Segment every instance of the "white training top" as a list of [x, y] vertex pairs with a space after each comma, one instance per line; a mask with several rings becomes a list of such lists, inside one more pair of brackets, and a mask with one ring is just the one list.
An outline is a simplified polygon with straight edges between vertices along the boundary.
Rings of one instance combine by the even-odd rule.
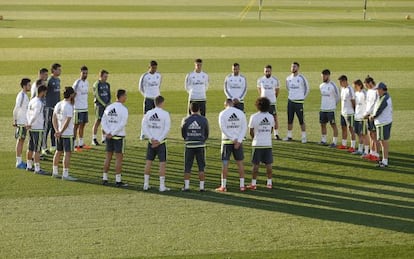
[[354, 108], [352, 104], [352, 100], [355, 100], [355, 93], [354, 89], [350, 86], [348, 85], [347, 87], [343, 88], [341, 86], [341, 115], [345, 116], [355, 114], [355, 112]]
[[376, 102], [378, 98], [378, 94], [376, 90], [377, 89], [368, 89], [367, 92], [366, 106], [365, 115], [373, 115], [374, 111], [375, 103]]
[[43, 130], [44, 128], [44, 116], [43, 112], [44, 108], [44, 104], [40, 98], [36, 96], [32, 99], [30, 101], [28, 105], [27, 116], [27, 125], [31, 126], [31, 130]]
[[228, 107], [220, 112], [218, 122], [219, 120], [219, 125], [222, 132], [222, 139], [224, 143], [227, 139], [232, 142], [236, 140], [237, 142], [241, 143], [246, 135], [247, 127], [247, 122], [246, 117], [244, 112], [239, 109], [232, 107]]
[[320, 85], [321, 101], [321, 106], [320, 110], [326, 112], [336, 111], [337, 103], [338, 103], [340, 99], [338, 89], [336, 85], [331, 81], [330, 81], [326, 83], [325, 82]]
[[279, 80], [274, 76], [270, 76], [268, 79], [265, 75], [257, 80], [257, 88], [260, 88], [261, 92], [261, 97], [265, 97], [269, 99], [271, 103], [271, 104], [276, 105], [277, 100], [276, 93], [276, 89], [279, 89]]
[[32, 82], [31, 89], [31, 95], [30, 99], [33, 99], [36, 95], [37, 97], [37, 91], [36, 80], [33, 84]]
[[154, 98], [160, 95], [160, 90], [162, 81], [162, 77], [160, 73], [156, 72], [152, 74], [149, 72], [145, 72], [147, 73], [142, 74], [139, 80], [139, 85], [138, 85], [140, 93], [146, 98]]
[[266, 147], [264, 148], [272, 147], [272, 129], [275, 125], [274, 116], [267, 112], [258, 112], [250, 116], [249, 125], [247, 126], [251, 129], [254, 129], [254, 137], [252, 141], [252, 146], [257, 147]]
[[237, 99], [241, 102], [243, 101], [245, 96], [247, 92], [247, 82], [246, 78], [242, 75], [240, 74], [236, 76], [232, 74], [230, 74], [225, 78], [224, 85], [224, 90], [225, 94], [228, 99]]
[[72, 87], [76, 93], [74, 101], [74, 109], [78, 111], [87, 111], [88, 109], [88, 94], [89, 84], [87, 80], [83, 80], [79, 79], [74, 82], [74, 83]]
[[376, 126], [380, 126], [385, 125], [392, 123], [393, 117], [393, 110], [391, 97], [387, 94], [382, 95], [384, 96], [378, 98], [375, 104], [375, 106], [373, 114], [376, 115], [378, 109], [386, 103], [385, 107], [379, 115], [374, 119], [374, 123]]
[[101, 121], [102, 125], [102, 129], [103, 129], [105, 133], [110, 134], [114, 136], [126, 136], [126, 133], [125, 128], [127, 123], [128, 117], [128, 110], [122, 103], [118, 102], [115, 102], [107, 106], [105, 110]]
[[288, 99], [292, 101], [299, 100], [305, 100], [308, 95], [310, 91], [310, 87], [308, 82], [306, 78], [301, 74], [294, 76], [294, 74], [290, 74], [286, 79], [286, 88], [288, 92]]
[[206, 99], [206, 92], [208, 89], [209, 83], [209, 79], [208, 75], [204, 72], [202, 71], [198, 73], [194, 71], [187, 74], [185, 80], [185, 88], [186, 90], [189, 94], [189, 99], [195, 101], [205, 101]]
[[[62, 136], [64, 136], [68, 137], [73, 136], [74, 132], [74, 123], [73, 121], [74, 107], [70, 102], [66, 100], [61, 100], [63, 101], [58, 102], [54, 108], [54, 112], [52, 113], [56, 114], [58, 125], [58, 129]], [[67, 119], [69, 119], [70, 120], [68, 125], [66, 129], [62, 132], [63, 127]]]
[[27, 123], [27, 112], [29, 101], [29, 99], [26, 93], [22, 90], [17, 95], [14, 109], [13, 110], [13, 118], [14, 122], [18, 125], [26, 125]]
[[161, 108], [157, 107], [148, 111], [143, 118], [142, 123], [142, 127], [144, 135], [150, 140], [154, 139], [162, 143], [166, 138], [169, 132], [171, 125], [171, 121], [169, 113]]
[[365, 90], [361, 90], [361, 91], [358, 92], [357, 90], [355, 93], [355, 120], [358, 121], [362, 121], [364, 120], [364, 116], [366, 109], [366, 102], [367, 94]]

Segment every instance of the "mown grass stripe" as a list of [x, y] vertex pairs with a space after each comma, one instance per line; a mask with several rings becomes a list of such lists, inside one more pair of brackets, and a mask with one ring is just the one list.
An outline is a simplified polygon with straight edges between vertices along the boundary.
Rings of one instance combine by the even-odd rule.
[[217, 40], [217, 37], [212, 37], [194, 38], [190, 40], [186, 37], [170, 37], [167, 41], [162, 37], [140, 38], [142, 37], [118, 37], [116, 41], [111, 37], [88, 37], [70, 38], [66, 37], [60, 38], [54, 38], [52, 42], [46, 38], [3, 38], [0, 42], [0, 48], [34, 48], [59, 47], [63, 48], [84, 47], [149, 47], [153, 46], [160, 47], [209, 47], [255, 47], [264, 46], [268, 47], [285, 46], [371, 46], [379, 46], [394, 45], [397, 41], [399, 45], [412, 45], [414, 41], [414, 35], [410, 36], [384, 36], [379, 41], [377, 37], [367, 36], [356, 37], [348, 36], [341, 37], [340, 42], [338, 39], [330, 37], [303, 37], [295, 36], [291, 37], [285, 36], [273, 36], [251, 37], [246, 40], [246, 37], [223, 37]]

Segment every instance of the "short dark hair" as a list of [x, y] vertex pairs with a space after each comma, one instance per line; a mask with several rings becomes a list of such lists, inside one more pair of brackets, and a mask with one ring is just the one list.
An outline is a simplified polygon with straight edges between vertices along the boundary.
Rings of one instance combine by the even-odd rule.
[[232, 99], [228, 98], [228, 100], [227, 98], [225, 102], [227, 105], [234, 106], [234, 103]]
[[151, 61], [150, 61], [149, 65], [152, 66], [158, 66], [158, 65], [157, 61], [153, 60]]
[[39, 70], [39, 74], [48, 73], [49, 72], [47, 68], [42, 68]]
[[47, 90], [47, 86], [43, 84], [42, 84], [38, 87], [37, 92], [38, 94], [42, 92], [46, 92]]
[[20, 84], [22, 88], [26, 85], [32, 81], [28, 78], [22, 78], [21, 83]]
[[364, 87], [362, 81], [359, 79], [356, 80], [352, 83], [355, 85], [356, 85], [360, 86], [362, 90]]
[[87, 69], [86, 65], [83, 65], [80, 69], [80, 71], [88, 71], [88, 67]]
[[292, 64], [297, 66], [300, 67], [300, 64], [299, 63], [295, 61], [295, 62], [292, 63]]
[[268, 112], [270, 108], [270, 102], [268, 98], [264, 97], [260, 97], [256, 99], [255, 105], [260, 112]]
[[240, 64], [239, 63], [235, 63], [234, 62], [233, 67], [240, 67]]
[[126, 95], [126, 90], [122, 89], [118, 89], [117, 92], [116, 97], [117, 95], [117, 99], [118, 99], [123, 96]]
[[265, 68], [272, 69], [272, 66], [269, 64], [265, 66]]
[[369, 75], [368, 74], [364, 81], [364, 83], [371, 83], [375, 85], [375, 83], [374, 79]]
[[200, 111], [200, 107], [199, 103], [195, 102], [193, 102], [190, 104], [190, 108], [191, 112], [194, 112], [195, 113]]
[[164, 102], [164, 100], [165, 100], [163, 96], [160, 95], [156, 97], [154, 101], [155, 105], [157, 106]]
[[340, 81], [347, 81], [348, 79], [346, 75], [342, 75], [337, 79]]
[[196, 63], [203, 63], [202, 59], [198, 58], [193, 61]]
[[109, 74], [109, 72], [104, 69], [103, 68], [100, 72], [100, 76], [103, 76], [105, 74]]
[[330, 75], [331, 73], [329, 69], [325, 69], [321, 72], [322, 74], [323, 75]]
[[66, 86], [63, 94], [65, 99], [70, 97], [71, 95], [75, 93], [73, 88], [70, 86]]
[[40, 87], [41, 85], [45, 85], [45, 83], [42, 79], [38, 79], [36, 82], [36, 87]]
[[58, 63], [54, 63], [53, 65], [52, 63], [51, 70], [53, 71], [61, 67], [62, 66]]

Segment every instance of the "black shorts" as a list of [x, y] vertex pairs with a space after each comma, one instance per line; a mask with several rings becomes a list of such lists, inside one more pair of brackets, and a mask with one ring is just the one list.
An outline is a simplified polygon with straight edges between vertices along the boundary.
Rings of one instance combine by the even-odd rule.
[[88, 123], [88, 112], [86, 111], [76, 111], [75, 109], [74, 116], [75, 114], [74, 119], [74, 124], [84, 124]]
[[377, 140], [381, 141], [382, 140], [389, 140], [391, 135], [391, 129], [392, 123], [390, 123], [390, 124], [378, 126], [376, 126], [377, 138]]
[[15, 135], [15, 139], [25, 139], [27, 134], [27, 130], [25, 125], [17, 125], [16, 128]]
[[200, 114], [203, 116], [205, 116], [206, 112], [206, 101], [198, 101], [190, 100], [189, 103], [189, 114], [191, 114], [190, 105], [192, 103], [198, 103], [200, 108]]
[[184, 172], [187, 173], [191, 173], [192, 166], [194, 161], [194, 158], [196, 158], [198, 166], [198, 171], [200, 172], [204, 172], [206, 163], [205, 160], [205, 147], [190, 148], [186, 147], [185, 150], [185, 167]]
[[28, 150], [34, 152], [39, 152], [41, 151], [42, 141], [44, 133], [43, 130], [30, 130], [29, 133], [30, 138], [28, 146]]
[[273, 115], [274, 116], [278, 115], [277, 114], [277, 109], [275, 104], [271, 104], [269, 109], [269, 113]]
[[298, 118], [299, 122], [300, 125], [304, 124], [304, 113], [303, 109], [304, 103], [303, 105], [303, 100], [300, 100], [300, 102], [294, 102], [290, 100], [288, 100], [287, 106], [287, 110], [288, 124], [292, 124], [294, 120], [295, 113]]
[[221, 158], [223, 161], [227, 161], [230, 160], [231, 153], [236, 161], [241, 161], [244, 159], [244, 155], [242, 143], [238, 149], [236, 149], [234, 148], [234, 144], [222, 144], [221, 147]]
[[368, 126], [368, 131], [373, 132], [377, 131], [376, 130], [376, 127], [373, 120], [367, 120]]
[[144, 114], [145, 114], [150, 110], [154, 108], [155, 108], [155, 106], [154, 99], [152, 98], [145, 98], [144, 101], [143, 105], [144, 107]]
[[125, 148], [125, 138], [123, 137], [117, 136], [113, 136], [111, 139], [107, 138], [106, 139], [106, 152], [117, 153], [122, 153], [123, 155]]
[[105, 109], [105, 107], [99, 104], [96, 104], [96, 102], [94, 107], [95, 109], [95, 114], [96, 120], [101, 120]]
[[272, 164], [273, 162], [272, 148], [260, 148], [252, 147], [252, 158], [251, 162], [256, 165], [261, 163], [261, 162], [265, 164]]
[[159, 161], [162, 162], [166, 162], [167, 156], [167, 150], [166, 143], [163, 143], [158, 146], [159, 147], [153, 148], [151, 147], [151, 143], [148, 143], [147, 148], [146, 160], [149, 160], [154, 161], [155, 158], [158, 154]]
[[362, 120], [364, 121], [355, 121], [354, 124], [354, 128], [355, 134], [360, 135], [366, 135], [367, 133], [367, 120]]
[[319, 116], [319, 120], [321, 124], [325, 124], [329, 122], [332, 125], [336, 123], [335, 120], [335, 113], [334, 111], [328, 112], [320, 111]]
[[57, 141], [57, 145], [56, 149], [57, 151], [72, 152], [74, 148], [73, 137], [71, 136], [61, 136], [61, 137], [56, 139]]
[[344, 127], [354, 127], [355, 122], [354, 119], [354, 115], [349, 115], [345, 116], [341, 115], [341, 126]]

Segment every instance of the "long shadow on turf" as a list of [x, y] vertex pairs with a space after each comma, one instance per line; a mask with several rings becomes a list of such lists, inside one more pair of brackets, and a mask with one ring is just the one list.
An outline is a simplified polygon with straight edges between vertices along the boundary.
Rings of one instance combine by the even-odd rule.
[[[174, 190], [170, 192], [158, 194], [185, 199], [191, 199], [256, 209], [278, 212], [307, 217], [379, 228], [407, 233], [414, 233], [414, 201], [413, 184], [380, 179], [371, 171], [365, 176], [357, 176], [328, 171], [328, 164], [343, 167], [345, 172], [352, 170], [355, 166], [372, 170], [373, 164], [364, 161], [338, 150], [330, 150], [325, 147], [308, 145], [302, 145], [298, 143], [282, 143], [275, 146], [274, 189], [269, 190], [260, 185], [257, 191], [238, 192], [238, 178], [235, 173], [231, 173], [228, 179], [229, 192], [224, 194], [211, 191], [200, 193], [196, 191], [185, 193], [177, 191], [182, 184], [182, 171], [183, 163], [182, 152], [169, 154], [167, 182]], [[80, 178], [82, 183], [93, 184], [101, 184], [101, 169], [105, 154], [102, 146], [81, 154], [76, 154], [73, 158], [73, 173]], [[128, 158], [124, 164], [123, 176], [131, 185], [127, 190], [142, 192], [143, 176], [145, 145], [128, 147], [126, 155]], [[209, 167], [208, 171], [215, 171], [215, 177], [208, 175], [206, 186], [210, 191], [219, 184], [220, 161], [219, 152], [220, 147], [218, 143], [213, 143], [207, 151]], [[286, 159], [293, 159], [306, 165], [317, 164], [321, 166], [315, 168], [311, 166], [299, 169], [286, 166], [279, 162]], [[411, 174], [408, 165], [411, 157], [399, 156], [402, 165], [394, 173]], [[157, 181], [157, 163], [154, 163], [152, 178]], [[195, 173], [192, 178], [193, 189], [198, 181]], [[250, 153], [250, 147], [246, 147], [246, 154]], [[151, 193], [158, 193], [156, 187]], [[182, 144], [173, 140], [172, 144]]]

